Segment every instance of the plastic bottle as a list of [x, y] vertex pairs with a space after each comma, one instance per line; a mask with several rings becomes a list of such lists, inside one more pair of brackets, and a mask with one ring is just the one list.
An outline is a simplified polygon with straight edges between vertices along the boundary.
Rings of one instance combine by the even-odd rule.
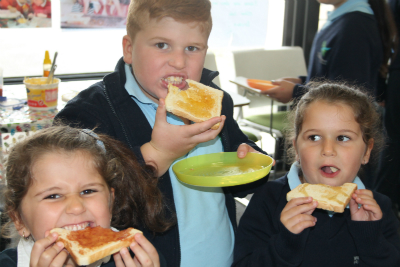
[[48, 77], [51, 69], [51, 60], [49, 55], [49, 51], [46, 50], [45, 53], [45, 58], [43, 64], [43, 75], [44, 77]]

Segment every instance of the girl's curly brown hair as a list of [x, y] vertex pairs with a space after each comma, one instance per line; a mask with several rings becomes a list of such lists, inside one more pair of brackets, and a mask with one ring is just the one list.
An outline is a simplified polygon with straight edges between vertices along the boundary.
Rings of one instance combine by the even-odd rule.
[[[70, 153], [81, 152], [89, 154], [97, 171], [103, 177], [109, 188], [114, 188], [115, 199], [113, 204], [111, 225], [120, 229], [130, 227], [144, 227], [154, 232], [164, 232], [174, 224], [174, 220], [166, 219], [165, 208], [161, 191], [157, 188], [158, 179], [154, 168], [147, 165], [141, 166], [133, 152], [122, 143], [105, 135], [94, 135], [89, 132], [67, 126], [55, 126], [40, 131], [18, 143], [13, 147], [7, 160], [5, 173], [6, 181], [6, 187], [3, 193], [5, 204], [5, 213], [14, 221], [21, 222], [20, 205], [32, 182], [32, 169], [37, 160], [46, 154], [54, 152], [61, 153]], [[3, 227], [3, 235], [10, 230], [12, 221]], [[100, 140], [105, 146], [98, 145]]]

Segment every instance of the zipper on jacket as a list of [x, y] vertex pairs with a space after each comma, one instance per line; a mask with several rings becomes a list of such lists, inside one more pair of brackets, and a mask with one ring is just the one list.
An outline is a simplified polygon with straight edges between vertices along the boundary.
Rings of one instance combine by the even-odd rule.
[[121, 127], [128, 144], [131, 150], [133, 150], [133, 148], [129, 140], [127, 133], [123, 124], [119, 118], [113, 106], [106, 90], [106, 86], [104, 81], [102, 81], [104, 89], [104, 91], [103, 89], [107, 101], [110, 107], [110, 108], [115, 116]]

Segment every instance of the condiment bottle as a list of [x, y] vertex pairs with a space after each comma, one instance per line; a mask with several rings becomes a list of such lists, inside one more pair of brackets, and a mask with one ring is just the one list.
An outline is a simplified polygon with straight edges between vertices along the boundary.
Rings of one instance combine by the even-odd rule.
[[51, 60], [49, 55], [49, 51], [46, 50], [45, 53], [45, 58], [43, 64], [43, 75], [44, 77], [48, 77], [51, 69]]

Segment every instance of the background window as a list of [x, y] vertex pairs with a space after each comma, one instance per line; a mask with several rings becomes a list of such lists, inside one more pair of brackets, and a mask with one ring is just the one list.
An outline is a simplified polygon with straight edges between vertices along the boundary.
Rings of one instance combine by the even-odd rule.
[[[122, 38], [126, 33], [125, 29], [117, 28], [110, 29], [94, 28], [89, 29], [61, 28], [61, 4], [68, 0], [52, 1], [52, 25], [48, 28], [0, 28], [0, 67], [4, 68], [4, 77], [13, 77], [36, 76], [42, 75], [43, 62], [45, 51], [49, 50], [51, 59], [58, 51], [56, 74], [92, 73], [113, 71], [115, 64], [122, 55]], [[254, 47], [271, 47], [282, 46], [282, 35], [285, 0], [211, 0], [214, 24], [209, 43], [210, 51], [216, 51]]]

